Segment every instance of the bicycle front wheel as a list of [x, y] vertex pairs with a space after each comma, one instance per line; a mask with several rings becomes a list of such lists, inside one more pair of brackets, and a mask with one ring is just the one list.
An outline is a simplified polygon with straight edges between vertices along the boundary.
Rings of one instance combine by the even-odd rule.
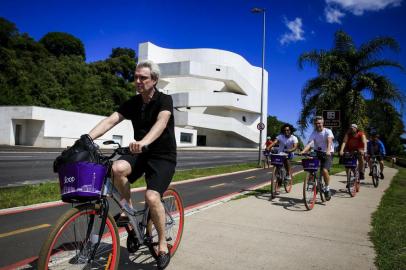
[[352, 198], [353, 197], [356, 195], [356, 184], [357, 178], [356, 180], [355, 170], [351, 169], [349, 169], [347, 175], [347, 188], [348, 192]]
[[[178, 248], [182, 237], [184, 225], [184, 209], [182, 200], [178, 192], [174, 188], [170, 187], [164, 193], [162, 198], [165, 211], [165, 234], [168, 247], [171, 257], [174, 255]], [[152, 225], [149, 234], [151, 239], [151, 243], [147, 245], [152, 255], [156, 259], [158, 255], [159, 240], [157, 231], [151, 220], [147, 222]]]
[[317, 191], [317, 186], [315, 176], [316, 175], [312, 173], [308, 173], [303, 183], [303, 195], [304, 203], [307, 209], [308, 210], [314, 209], [313, 208], [315, 204]]
[[38, 269], [107, 269], [112, 270], [118, 268], [120, 252], [120, 246], [118, 230], [115, 222], [113, 218], [109, 213], [107, 216], [106, 223], [102, 233], [100, 243], [92, 260], [91, 257], [97, 243], [102, 222], [100, 206], [92, 204], [84, 204], [71, 209], [59, 218], [42, 247], [39, 255], [38, 264]]
[[280, 174], [279, 170], [281, 170], [277, 167], [275, 165], [272, 172], [271, 185], [271, 193], [270, 200], [274, 199], [276, 197], [278, 189], [279, 189], [279, 180], [278, 178]]
[[376, 165], [372, 165], [372, 180], [374, 187], [378, 187], [379, 183], [379, 179], [377, 167]]

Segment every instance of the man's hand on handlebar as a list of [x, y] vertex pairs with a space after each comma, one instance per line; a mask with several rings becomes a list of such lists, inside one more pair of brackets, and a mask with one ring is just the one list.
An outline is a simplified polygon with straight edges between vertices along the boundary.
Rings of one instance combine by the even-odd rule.
[[147, 144], [143, 143], [142, 139], [141, 141], [136, 141], [132, 142], [129, 144], [129, 148], [132, 154], [133, 152], [134, 154], [143, 152], [142, 148], [147, 146]]

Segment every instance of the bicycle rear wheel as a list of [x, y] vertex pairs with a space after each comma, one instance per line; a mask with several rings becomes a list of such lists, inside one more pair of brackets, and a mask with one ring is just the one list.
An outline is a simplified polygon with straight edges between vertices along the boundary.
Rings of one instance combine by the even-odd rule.
[[274, 199], [276, 196], [279, 189], [279, 180], [278, 178], [280, 174], [279, 169], [279, 168], [275, 166], [273, 169], [271, 181], [271, 193], [270, 200]]
[[356, 194], [356, 184], [357, 178], [356, 180], [355, 170], [353, 169], [349, 169], [347, 175], [347, 190], [351, 197], [354, 197]]
[[307, 209], [308, 210], [314, 209], [313, 208], [315, 204], [317, 191], [317, 186], [316, 182], [315, 175], [314, 173], [308, 173], [303, 183], [303, 197], [304, 203]]
[[378, 187], [379, 183], [379, 178], [377, 166], [375, 163], [373, 166], [372, 164], [372, 180], [374, 187]]
[[[178, 192], [170, 186], [164, 193], [162, 198], [165, 210], [165, 234], [168, 246], [171, 257], [174, 255], [178, 248], [182, 237], [184, 224], [184, 209], [182, 200]], [[148, 222], [152, 224], [152, 226], [149, 234], [152, 242], [147, 245], [153, 257], [157, 258], [158, 254], [159, 240], [157, 231], [150, 218]]]
[[108, 269], [112, 270], [118, 268], [120, 253], [120, 241], [117, 227], [113, 217], [108, 213], [105, 226], [103, 231], [100, 243], [97, 249], [93, 260], [89, 261], [95, 245], [98, 241], [99, 233], [102, 222], [100, 206], [92, 204], [84, 204], [71, 209], [59, 218], [42, 247], [39, 255], [38, 264], [38, 269]]
[[289, 193], [291, 191], [293, 182], [293, 176], [291, 172], [289, 172], [290, 178], [290, 180], [286, 181], [284, 179], [284, 188], [287, 193]]

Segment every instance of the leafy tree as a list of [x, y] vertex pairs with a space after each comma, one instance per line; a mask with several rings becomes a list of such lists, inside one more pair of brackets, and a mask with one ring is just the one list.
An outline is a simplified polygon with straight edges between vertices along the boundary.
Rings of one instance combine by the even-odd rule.
[[404, 132], [405, 127], [403, 123], [401, 116], [390, 103], [382, 103], [371, 100], [367, 102], [367, 113], [369, 120], [369, 125], [367, 128], [367, 132], [375, 131], [380, 135], [380, 139], [384, 142], [388, 153], [395, 154], [401, 154], [404, 150], [403, 141], [401, 137]]
[[9, 47], [10, 45], [10, 41], [17, 35], [18, 31], [14, 23], [11, 22], [2, 17], [0, 17], [0, 46], [5, 47]]
[[42, 38], [41, 38], [39, 42], [44, 45], [45, 48], [52, 54], [58, 57], [64, 55], [69, 55], [67, 56], [73, 55], [82, 56], [85, 60], [85, 51], [84, 46], [81, 40], [77, 38], [70, 34], [62, 32], [49, 32]]
[[315, 50], [303, 53], [299, 59], [299, 67], [302, 68], [304, 63], [309, 63], [317, 67], [318, 76], [309, 80], [304, 87], [302, 91], [302, 103], [303, 107], [299, 123], [302, 132], [307, 128], [310, 121], [315, 115], [321, 115], [323, 110], [341, 110], [341, 127], [335, 131], [339, 142], [341, 142], [345, 132], [351, 123], [357, 123], [361, 129], [368, 127], [367, 106], [363, 93], [369, 93], [374, 101], [379, 104], [383, 104], [404, 103], [404, 97], [402, 93], [389, 78], [376, 72], [376, 68], [393, 67], [405, 70], [400, 64], [394, 61], [386, 59], [382, 59], [380, 54], [384, 49], [388, 48], [395, 51], [399, 51], [399, 45], [392, 37], [379, 37], [371, 40], [363, 44], [357, 48], [350, 36], [343, 31], [336, 31], [334, 45], [331, 50]]

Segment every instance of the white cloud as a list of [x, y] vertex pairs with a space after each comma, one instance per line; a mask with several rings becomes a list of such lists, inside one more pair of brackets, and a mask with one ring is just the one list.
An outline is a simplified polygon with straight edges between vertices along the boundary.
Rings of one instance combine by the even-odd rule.
[[341, 18], [345, 16], [345, 14], [338, 9], [328, 6], [327, 6], [324, 11], [327, 22], [332, 23], [336, 23], [341, 24]]
[[303, 33], [304, 35], [304, 31], [302, 28], [302, 22], [301, 18], [297, 18], [292, 21], [288, 21], [285, 17], [285, 24], [291, 32], [286, 33], [280, 38], [280, 42], [282, 45], [287, 44], [291, 42], [295, 42], [300, 40], [304, 40]]
[[402, 0], [325, 0], [329, 8], [331, 5], [335, 5], [341, 8], [354, 14], [355, 15], [361, 15], [366, 11], [378, 11], [384, 9], [388, 7], [396, 7], [401, 5]]

